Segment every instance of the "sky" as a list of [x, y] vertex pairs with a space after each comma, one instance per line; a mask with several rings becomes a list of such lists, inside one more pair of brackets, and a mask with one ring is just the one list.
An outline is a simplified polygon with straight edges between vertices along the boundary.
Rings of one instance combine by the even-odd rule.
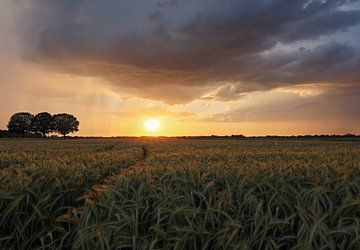
[[[354, 0], [133, 0], [0, 0], [0, 129], [5, 129], [11, 114], [22, 111], [34, 113], [45, 111], [55, 114], [64, 112], [74, 114], [80, 121], [80, 135], [92, 136], [187, 135], [229, 135], [233, 134], [256, 135], [284, 135], [360, 133], [360, 2]], [[143, 127], [148, 119], [156, 119], [160, 125], [159, 130], [152, 132]]]

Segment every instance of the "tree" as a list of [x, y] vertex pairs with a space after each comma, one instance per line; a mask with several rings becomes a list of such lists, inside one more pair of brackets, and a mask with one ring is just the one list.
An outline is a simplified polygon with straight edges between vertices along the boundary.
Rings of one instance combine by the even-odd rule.
[[64, 138], [65, 138], [67, 134], [77, 132], [79, 127], [79, 122], [75, 116], [68, 114], [62, 113], [64, 114], [57, 114], [53, 116], [54, 122], [54, 130], [64, 136]]
[[32, 114], [25, 112], [19, 112], [21, 113], [17, 113], [11, 116], [10, 120], [7, 126], [10, 133], [20, 134], [20, 135], [24, 137], [26, 133], [28, 133], [30, 130], [32, 121], [34, 117]]
[[33, 132], [37, 132], [41, 133], [43, 137], [46, 137], [46, 135], [54, 130], [54, 119], [52, 115], [46, 112], [42, 112], [42, 113], [37, 114], [32, 121], [31, 126], [31, 131]]

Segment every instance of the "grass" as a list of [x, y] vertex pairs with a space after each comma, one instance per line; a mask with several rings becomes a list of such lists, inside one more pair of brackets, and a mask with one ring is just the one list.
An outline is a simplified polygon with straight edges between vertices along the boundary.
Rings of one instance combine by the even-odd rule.
[[348, 141], [286, 140], [206, 140], [154, 139], [96, 139], [88, 140], [0, 140], [0, 249], [360, 249], [360, 143]]

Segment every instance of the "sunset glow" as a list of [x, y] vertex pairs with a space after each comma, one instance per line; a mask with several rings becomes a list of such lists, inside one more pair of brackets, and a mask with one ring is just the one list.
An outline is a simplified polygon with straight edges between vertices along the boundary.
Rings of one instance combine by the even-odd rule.
[[159, 131], [160, 127], [160, 122], [156, 119], [149, 119], [145, 121], [144, 124], [145, 129], [149, 132], [155, 132]]
[[[0, 4], [0, 67], [2, 71], [0, 78], [0, 130], [6, 129], [11, 114], [22, 111], [34, 114], [45, 111], [56, 114], [63, 112], [74, 114], [80, 121], [79, 136], [140, 136], [146, 133], [169, 136], [188, 135], [229, 135], [233, 134], [256, 135], [331, 134], [360, 133], [360, 79], [358, 71], [360, 67], [360, 1], [338, 1], [304, 0], [283, 2], [275, 0], [256, 3], [252, 0], [204, 1], [170, 1], [154, 0], [120, 1], [97, 0], [89, 1], [44, 1], [36, 0], [22, 1], [2, 0]], [[144, 118], [161, 117], [161, 125], [154, 121], [144, 129]], [[273, 13], [286, 13], [275, 18]]]

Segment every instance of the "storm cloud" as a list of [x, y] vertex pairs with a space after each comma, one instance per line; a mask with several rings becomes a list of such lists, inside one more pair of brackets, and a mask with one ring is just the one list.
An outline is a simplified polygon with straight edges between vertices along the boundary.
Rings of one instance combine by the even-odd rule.
[[299, 0], [295, 1], [281, 0], [221, 0], [167, 0], [78, 0], [17, 0], [10, 3], [9, 11], [14, 12], [16, 32], [19, 36], [21, 54], [24, 60], [49, 70], [67, 74], [102, 78], [116, 91], [125, 91], [141, 97], [173, 103], [182, 103], [200, 98], [217, 89], [219, 91], [205, 98], [211, 99], [228, 100], [239, 99], [251, 92], [301, 84], [325, 83], [340, 86], [347, 85], [352, 88], [360, 88], [358, 70], [360, 66], [359, 47], [338, 38], [354, 29], [350, 34], [359, 33], [360, 11], [358, 2], [353, 0]]
[[352, 126], [356, 127], [360, 120], [360, 108], [359, 90], [353, 89], [349, 90], [344, 88], [334, 91], [330, 90], [323, 94], [311, 96], [301, 95], [297, 95], [296, 90], [291, 94], [286, 94], [279, 92], [270, 94], [270, 98], [276, 98], [276, 103], [270, 99], [266, 100], [261, 103], [253, 104], [247, 104], [224, 113], [215, 114], [204, 120], [208, 122], [282, 122], [286, 121], [297, 122], [306, 122], [317, 121], [330, 122], [334, 121], [334, 116], [338, 122], [342, 122], [350, 127]]

